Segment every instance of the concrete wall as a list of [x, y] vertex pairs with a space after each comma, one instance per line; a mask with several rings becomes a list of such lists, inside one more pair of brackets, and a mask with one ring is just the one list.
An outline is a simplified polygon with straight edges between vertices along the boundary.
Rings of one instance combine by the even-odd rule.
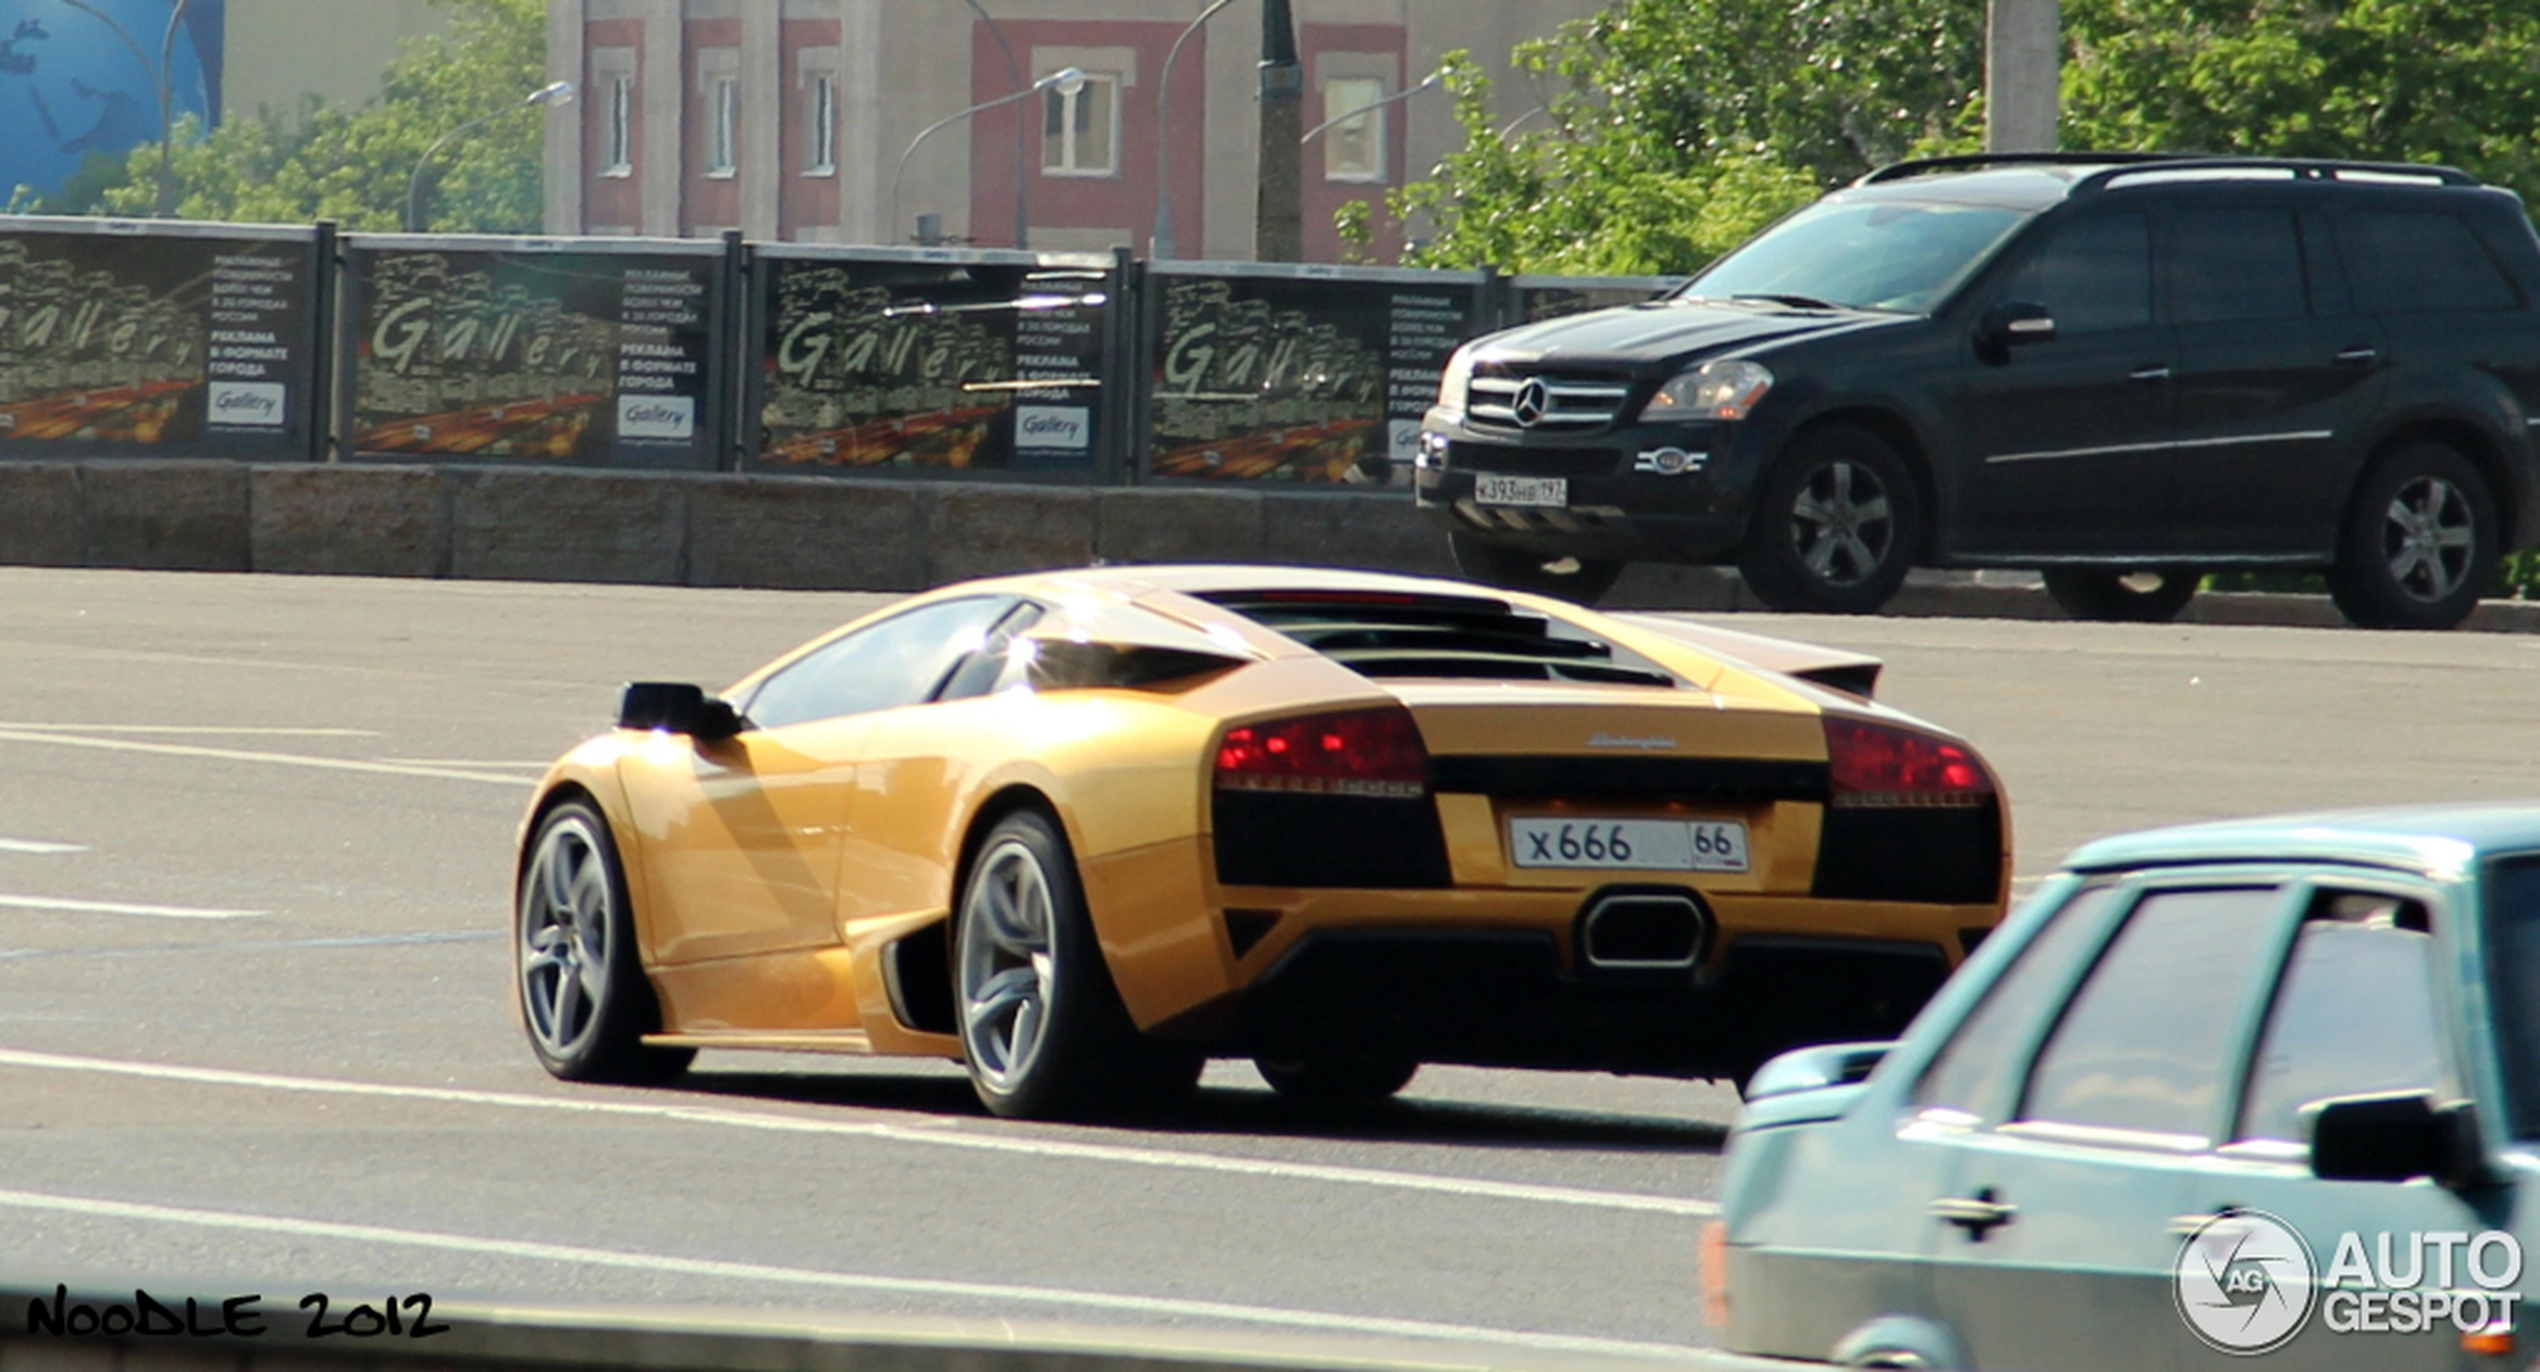
[[[1454, 576], [1444, 534], [1402, 494], [1164, 487], [1095, 488], [978, 482], [861, 480], [457, 466], [272, 464], [121, 460], [0, 464], [0, 564], [801, 589], [911, 591], [973, 577], [1096, 562], [1208, 561], [1337, 566]], [[1608, 603], [1660, 608], [1733, 608], [1741, 602], [1736, 578], [1722, 570], [1638, 566]]]

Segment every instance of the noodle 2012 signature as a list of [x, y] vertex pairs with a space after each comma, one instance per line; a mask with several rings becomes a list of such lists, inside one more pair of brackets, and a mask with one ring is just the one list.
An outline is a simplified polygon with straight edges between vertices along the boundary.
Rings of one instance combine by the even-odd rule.
[[[137, 1288], [131, 1301], [72, 1301], [66, 1285], [57, 1285], [54, 1297], [29, 1302], [26, 1335], [59, 1337], [258, 1338], [277, 1331], [289, 1335], [288, 1320], [270, 1326], [260, 1293], [212, 1301], [194, 1297], [162, 1299]], [[328, 1337], [424, 1339], [448, 1332], [450, 1325], [431, 1321], [433, 1299], [429, 1294], [391, 1295], [343, 1307], [327, 1293], [310, 1293], [299, 1300], [298, 1309], [309, 1313], [297, 1332], [308, 1340]]]

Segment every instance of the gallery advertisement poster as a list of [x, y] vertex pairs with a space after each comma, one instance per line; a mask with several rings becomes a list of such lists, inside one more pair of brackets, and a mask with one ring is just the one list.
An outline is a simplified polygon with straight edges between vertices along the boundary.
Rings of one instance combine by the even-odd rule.
[[1446, 361], [1463, 341], [1484, 329], [1479, 278], [1451, 274], [1307, 269], [1293, 274], [1155, 272], [1148, 286], [1155, 316], [1149, 474], [1154, 477], [1393, 486], [1410, 483], [1421, 417], [1434, 400]]
[[718, 351], [712, 344], [725, 308], [721, 251], [614, 251], [582, 239], [571, 248], [477, 246], [464, 240], [389, 240], [352, 247], [348, 310], [356, 325], [351, 363], [350, 451], [364, 457], [712, 470], [722, 457], [715, 433]]
[[758, 441], [747, 456], [748, 469], [767, 472], [830, 473], [927, 469], [1005, 471], [1093, 478], [1102, 452], [1103, 388], [1117, 283], [1110, 259], [989, 255], [973, 261], [808, 253], [760, 256], [754, 267], [764, 326]]
[[1513, 323], [1535, 323], [1594, 310], [1645, 303], [1672, 292], [1683, 284], [1685, 277], [1583, 277], [1519, 276], [1508, 281], [1515, 305]]
[[320, 348], [312, 306], [317, 292], [317, 247], [313, 232], [219, 235], [111, 221], [64, 222], [0, 219], [0, 457], [136, 455], [284, 460], [311, 456]]

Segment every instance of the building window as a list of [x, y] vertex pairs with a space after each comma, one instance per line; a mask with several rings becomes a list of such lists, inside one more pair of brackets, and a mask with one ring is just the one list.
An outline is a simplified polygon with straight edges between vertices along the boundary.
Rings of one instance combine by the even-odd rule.
[[806, 91], [805, 172], [812, 175], [830, 175], [836, 172], [838, 80], [833, 73], [819, 72], [809, 76]]
[[710, 108], [712, 121], [707, 172], [709, 176], [729, 177], [738, 170], [740, 110], [739, 82], [736, 77], [720, 76], [710, 83]]
[[1116, 174], [1118, 159], [1118, 98], [1121, 82], [1116, 74], [1087, 74], [1079, 88], [1069, 92], [1053, 85], [1046, 93], [1042, 168], [1047, 175], [1105, 177]]
[[630, 47], [603, 47], [591, 49], [586, 87], [592, 97], [592, 118], [598, 122], [592, 170], [599, 177], [621, 179], [633, 176], [638, 153], [636, 124], [639, 105], [637, 86], [638, 52]]
[[1323, 120], [1337, 120], [1323, 133], [1326, 180], [1354, 182], [1382, 182], [1385, 178], [1385, 110], [1367, 108], [1386, 97], [1385, 83], [1377, 78], [1330, 78], [1324, 83]]
[[608, 84], [607, 129], [607, 153], [603, 174], [613, 176], [631, 175], [634, 164], [634, 81], [631, 76], [619, 75], [611, 78]]

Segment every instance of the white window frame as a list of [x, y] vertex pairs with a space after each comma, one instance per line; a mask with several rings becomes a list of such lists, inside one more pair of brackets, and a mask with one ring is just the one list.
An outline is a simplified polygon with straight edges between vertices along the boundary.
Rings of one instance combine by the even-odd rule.
[[[1325, 181], [1358, 184], [1384, 184], [1388, 179], [1388, 118], [1391, 106], [1369, 109], [1332, 125], [1322, 133]], [[1323, 119], [1328, 120], [1388, 98], [1394, 93], [1382, 76], [1336, 74], [1323, 79]], [[1367, 157], [1362, 165], [1346, 165], [1341, 156], [1345, 134], [1364, 137]]]
[[737, 48], [702, 49], [698, 59], [698, 93], [706, 103], [707, 124], [701, 171], [704, 178], [718, 180], [737, 178], [743, 149], [741, 124], [743, 117], [740, 86], [740, 53]]
[[[1124, 79], [1116, 72], [1085, 72], [1083, 88], [1071, 95], [1051, 86], [1043, 96], [1043, 143], [1040, 168], [1045, 177], [1107, 179], [1120, 176]], [[1088, 163], [1079, 145], [1074, 112], [1099, 89], [1109, 104], [1108, 136], [1100, 150], [1103, 159], [1099, 166]], [[1059, 115], [1059, 131], [1055, 136], [1048, 133], [1052, 105], [1064, 112]]]
[[834, 177], [838, 172], [839, 124], [842, 91], [839, 54], [836, 48], [805, 49], [798, 58], [798, 85], [802, 101], [802, 176], [816, 178]]
[[624, 179], [633, 176], [638, 152], [634, 127], [639, 97], [634, 48], [598, 48], [589, 54], [593, 80], [602, 97], [599, 106], [603, 144], [596, 176], [609, 179]]

